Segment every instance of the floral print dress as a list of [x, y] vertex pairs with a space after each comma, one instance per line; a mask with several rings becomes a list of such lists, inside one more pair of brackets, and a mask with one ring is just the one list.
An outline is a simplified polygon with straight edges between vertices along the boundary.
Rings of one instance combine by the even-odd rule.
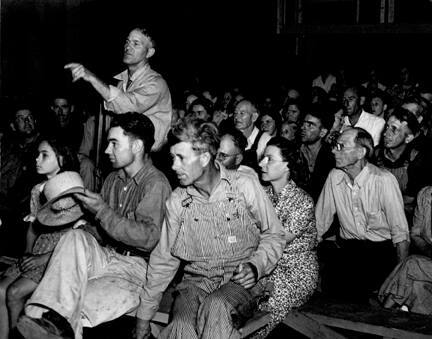
[[259, 310], [271, 312], [271, 319], [268, 325], [257, 333], [253, 338], [265, 338], [275, 326], [283, 320], [291, 309], [300, 306], [306, 302], [316, 289], [319, 275], [319, 269], [316, 252], [317, 240], [317, 232], [315, 222], [315, 212], [313, 200], [307, 193], [290, 180], [280, 194], [276, 194], [270, 186], [264, 188], [273, 204], [277, 214], [285, 230], [296, 237], [286, 245], [283, 255], [276, 267], [268, 278], [269, 283], [273, 284], [273, 289], [268, 300], [259, 303]]

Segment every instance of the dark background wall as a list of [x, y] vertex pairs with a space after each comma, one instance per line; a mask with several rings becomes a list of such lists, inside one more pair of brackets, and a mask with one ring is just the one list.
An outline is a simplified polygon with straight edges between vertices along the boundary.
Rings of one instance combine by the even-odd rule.
[[[41, 99], [62, 87], [70, 87], [82, 100], [98, 100], [84, 82], [71, 85], [69, 73], [63, 70], [63, 64], [72, 61], [81, 62], [106, 81], [123, 68], [121, 63], [123, 42], [130, 28], [137, 24], [145, 24], [154, 34], [159, 47], [151, 63], [168, 81], [175, 96], [199, 74], [203, 82], [223, 86], [233, 84], [246, 84], [266, 92], [282, 82], [290, 84], [300, 81], [307, 84], [323, 60], [337, 67], [344, 66], [357, 76], [363, 76], [365, 67], [372, 63], [381, 66], [386, 77], [391, 79], [397, 66], [403, 63], [412, 64], [420, 78], [430, 79], [429, 65], [432, 55], [429, 47], [431, 35], [428, 26], [407, 30], [369, 28], [364, 31], [336, 29], [354, 23], [355, 0], [305, 0], [304, 22], [310, 29], [298, 35], [295, 30], [276, 35], [276, 0], [248, 1], [244, 0], [180, 1], [119, 0], [115, 1], [99, 0], [1, 0], [1, 98], [7, 98], [29, 94]], [[395, 20], [398, 24], [419, 24], [432, 22], [431, 2], [427, 0], [396, 1], [397, 8]], [[378, 0], [361, 1], [360, 24], [377, 24]], [[296, 56], [295, 43], [299, 35], [301, 39]], [[288, 0], [288, 4], [296, 3]]]

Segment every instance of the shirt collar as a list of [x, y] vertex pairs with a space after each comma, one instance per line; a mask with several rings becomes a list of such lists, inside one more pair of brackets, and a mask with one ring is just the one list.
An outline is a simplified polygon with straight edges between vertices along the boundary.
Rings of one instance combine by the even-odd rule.
[[[146, 64], [135, 72], [134, 73], [131, 77], [131, 81], [133, 81], [147, 71], [149, 68], [150, 67], [148, 63], [146, 63]], [[127, 81], [129, 77], [128, 75], [128, 71], [126, 70], [122, 72], [114, 76], [114, 77], [116, 80], [120, 80]]]
[[141, 182], [148, 173], [151, 167], [153, 167], [152, 162], [152, 161], [149, 157], [145, 162], [142, 168], [131, 178], [130, 178], [126, 175], [125, 171], [121, 169], [117, 173], [117, 177], [123, 181], [124, 182], [132, 181], [133, 182], [137, 185]]
[[[354, 127], [359, 124], [362, 120], [363, 119], [367, 116], [366, 115], [365, 113], [368, 113], [362, 109], [361, 113], [357, 122], [354, 126]], [[348, 116], [346, 116], [345, 115], [344, 120], [345, 125], [353, 127], [351, 124]]]
[[[226, 182], [230, 185], [232, 180], [228, 173], [228, 171], [233, 171], [227, 169], [216, 161], [216, 166], [219, 170], [220, 176], [220, 180], [216, 188], [215, 186], [214, 192], [216, 191], [218, 186], [223, 182]], [[197, 196], [201, 197], [202, 196], [193, 185], [190, 185], [186, 187], [186, 189], [187, 193], [192, 196]]]
[[[361, 171], [354, 180], [354, 185], [356, 185], [360, 187], [360, 188], [363, 187], [369, 176], [371, 169], [371, 164], [367, 163]], [[341, 170], [340, 169], [341, 175], [339, 179], [338, 178], [337, 184], [341, 184], [343, 182], [347, 183], [348, 185], [352, 185], [351, 181], [348, 175], [348, 174]]]
[[259, 132], [259, 130], [255, 125], [252, 131], [252, 132], [247, 139], [248, 143], [248, 145], [252, 146], [253, 142], [254, 144], [255, 139], [257, 136]]

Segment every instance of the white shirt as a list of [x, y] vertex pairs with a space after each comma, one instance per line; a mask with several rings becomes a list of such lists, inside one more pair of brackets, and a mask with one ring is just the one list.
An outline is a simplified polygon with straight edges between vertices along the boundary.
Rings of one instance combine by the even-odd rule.
[[[257, 157], [258, 161], [260, 160], [264, 152], [266, 146], [268, 142], [271, 138], [271, 135], [266, 132], [264, 132], [261, 137], [258, 143], [257, 150]], [[248, 144], [245, 150], [247, 150], [251, 148], [254, 143], [257, 136], [258, 136], [259, 130], [256, 126], [255, 126], [252, 132], [247, 139]]]
[[389, 172], [368, 163], [357, 176], [352, 184], [345, 172], [339, 169], [334, 169], [330, 172], [317, 203], [315, 212], [318, 237], [320, 241], [331, 224], [336, 213], [340, 223], [340, 236], [344, 239], [352, 239], [376, 241], [392, 240], [394, 244], [403, 241], [409, 241], [409, 232], [407, 220], [404, 211], [402, 195], [395, 177]]
[[[385, 120], [382, 118], [366, 112], [363, 109], [358, 121], [354, 126], [355, 127], [359, 127], [364, 129], [371, 134], [374, 142], [374, 146], [377, 146], [379, 143], [381, 135], [385, 125]], [[348, 116], [344, 116], [343, 125], [341, 129], [341, 132], [350, 127], [353, 127], [349, 120]]]

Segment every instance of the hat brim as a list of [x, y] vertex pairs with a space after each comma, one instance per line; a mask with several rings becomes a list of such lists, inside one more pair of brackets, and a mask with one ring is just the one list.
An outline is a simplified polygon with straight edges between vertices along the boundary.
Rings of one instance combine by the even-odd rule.
[[54, 203], [63, 198], [71, 195], [75, 193], [84, 193], [84, 188], [79, 186], [73, 187], [63, 192], [58, 196], [51, 200], [46, 203], [38, 210], [36, 218], [42, 225], [49, 226], [62, 226], [77, 220], [79, 218], [84, 214], [78, 202], [69, 208], [59, 211], [55, 211], [51, 208]]

